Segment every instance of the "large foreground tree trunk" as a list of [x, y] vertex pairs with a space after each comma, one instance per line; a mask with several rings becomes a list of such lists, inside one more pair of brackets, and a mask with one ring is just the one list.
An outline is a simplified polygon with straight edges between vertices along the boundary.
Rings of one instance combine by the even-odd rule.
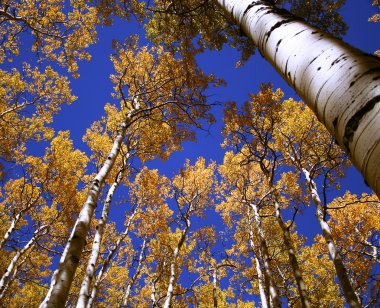
[[216, 0], [235, 19], [237, 23], [253, 41], [263, 55], [274, 67], [316, 114], [320, 120], [327, 128], [350, 157], [355, 166], [359, 169], [367, 182], [376, 193], [380, 196], [380, 128], [380, 116], [378, 116], [380, 105], [380, 59], [374, 56], [362, 52], [296, 18], [284, 10], [277, 9], [267, 1], [237, 0]]

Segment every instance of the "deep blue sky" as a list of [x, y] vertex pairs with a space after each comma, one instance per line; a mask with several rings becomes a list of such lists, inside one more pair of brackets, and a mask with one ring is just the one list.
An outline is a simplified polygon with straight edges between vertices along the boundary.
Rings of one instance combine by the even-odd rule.
[[[112, 39], [118, 39], [122, 40], [131, 34], [138, 33], [142, 34], [143, 30], [134, 23], [121, 22], [110, 28], [104, 27], [99, 30], [99, 43], [89, 49], [92, 56], [92, 61], [88, 63], [80, 63], [80, 78], [72, 81], [71, 85], [74, 93], [79, 98], [73, 105], [64, 107], [62, 111], [55, 119], [54, 125], [57, 130], [70, 130], [76, 148], [87, 151], [86, 145], [81, 141], [86, 129], [103, 115], [103, 107], [106, 102], [113, 102], [111, 97], [112, 87], [109, 76], [112, 72], [112, 66], [109, 56], [112, 51], [111, 44]], [[281, 78], [277, 73], [258, 53], [249, 60], [243, 67], [236, 69], [235, 64], [239, 58], [238, 53], [226, 46], [222, 51], [214, 52], [207, 52], [198, 57], [199, 63], [206, 73], [213, 73], [227, 81], [227, 87], [213, 88], [208, 91], [211, 100], [222, 102], [232, 100], [241, 103], [248, 99], [248, 93], [257, 93], [261, 83], [272, 82], [275, 88], [280, 87], [284, 92], [286, 98], [291, 97], [297, 98], [296, 94]], [[193, 163], [199, 156], [214, 160], [218, 163], [222, 163], [224, 151], [220, 148], [222, 121], [222, 107], [216, 107], [213, 111], [217, 119], [216, 124], [210, 128], [210, 132], [198, 131], [198, 143], [185, 142], [183, 146], [185, 150], [173, 154], [170, 159], [164, 162], [157, 161], [147, 164], [153, 168], [159, 168], [160, 172], [172, 177], [183, 165], [186, 158], [190, 158]], [[371, 53], [380, 48], [379, 32], [380, 24], [369, 23], [367, 19], [377, 11], [371, 5], [372, 0], [347, 0], [347, 5], [343, 8], [342, 13], [349, 27], [345, 41], [367, 52]], [[359, 194], [364, 191], [368, 191], [361, 176], [354, 168], [350, 168], [343, 182], [341, 195], [347, 189]], [[298, 229], [309, 238], [309, 244], [313, 236], [319, 229], [311, 207], [304, 215], [297, 218]], [[119, 209], [114, 207], [109, 218], [121, 217], [118, 213]], [[218, 219], [214, 218], [212, 222], [217, 223]], [[101, 210], [100, 206], [97, 211]]]
[[[135, 23], [118, 22], [113, 28], [102, 27], [99, 31], [99, 43], [89, 48], [93, 58], [90, 63], [84, 62], [80, 64], [80, 78], [72, 81], [72, 89], [78, 99], [73, 105], [64, 107], [62, 111], [55, 119], [55, 126], [57, 130], [70, 130], [75, 146], [83, 150], [87, 150], [85, 144], [81, 141], [86, 129], [103, 115], [103, 107], [106, 102], [111, 102], [112, 85], [109, 78], [113, 68], [109, 56], [112, 51], [111, 44], [113, 38], [122, 40], [131, 34], [138, 33], [143, 35], [143, 29]], [[248, 93], [257, 93], [262, 82], [272, 82], [275, 88], [280, 87], [284, 92], [286, 98], [291, 97], [297, 98], [296, 93], [286, 84], [275, 70], [257, 53], [241, 68], [235, 68], [235, 64], [239, 59], [239, 54], [234, 50], [226, 46], [222, 51], [206, 52], [198, 57], [199, 63], [206, 73], [213, 73], [227, 81], [227, 87], [211, 88], [208, 92], [210, 99], [220, 102], [231, 100], [241, 103], [248, 99]], [[214, 160], [218, 163], [222, 163], [224, 151], [219, 147], [222, 140], [220, 132], [222, 127], [222, 107], [215, 107], [213, 111], [217, 119], [216, 124], [211, 127], [209, 132], [199, 131], [197, 135], [198, 139], [197, 143], [189, 142], [183, 143], [184, 150], [173, 154], [166, 162], [156, 161], [147, 165], [153, 168], [159, 168], [160, 172], [172, 177], [183, 165], [186, 158], [190, 158], [193, 163], [199, 156]], [[368, 22], [368, 18], [376, 12], [376, 8], [372, 7], [370, 0], [348, 0], [342, 11], [345, 20], [349, 26], [345, 41], [369, 53], [373, 53], [376, 49], [380, 49], [379, 31], [380, 23], [376, 24]], [[369, 191], [359, 173], [353, 167], [348, 170], [346, 177], [342, 181], [341, 195], [347, 189], [359, 194], [364, 191]], [[301, 226], [301, 231], [311, 238], [318, 228], [316, 221], [312, 217], [312, 208], [310, 212], [302, 217], [297, 218], [297, 224]]]
[[[80, 78], [72, 81], [71, 85], [74, 93], [79, 98], [73, 105], [64, 107], [62, 111], [55, 119], [55, 126], [57, 130], [70, 130], [76, 146], [82, 149], [86, 149], [80, 139], [92, 122], [99, 119], [103, 113], [103, 107], [106, 102], [113, 102], [111, 97], [112, 85], [108, 75], [112, 73], [112, 66], [109, 56], [112, 51], [111, 44], [112, 39], [116, 38], [122, 40], [130, 34], [138, 33], [143, 34], [143, 30], [134, 23], [116, 23], [116, 27], [109, 28], [105, 27], [99, 29], [99, 43], [89, 48], [92, 55], [92, 61], [80, 63]], [[276, 71], [257, 53], [241, 68], [235, 68], [235, 64], [239, 58], [238, 52], [226, 46], [222, 51], [207, 52], [198, 57], [199, 63], [206, 73], [214, 73], [228, 82], [227, 87], [212, 88], [208, 92], [211, 100], [222, 102], [233, 100], [241, 103], [248, 99], [248, 93], [257, 93], [261, 82], [272, 82], [275, 88], [280, 87], [284, 92], [286, 97], [297, 97], [293, 89], [289, 88]], [[370, 4], [371, 0], [348, 0], [342, 11], [344, 17], [349, 26], [349, 30], [344, 40], [349, 43], [372, 54], [380, 45], [378, 37], [380, 24], [368, 23], [368, 19], [376, 10]], [[188, 142], [184, 144], [184, 151], [175, 154], [168, 161], [163, 164], [167, 176], [172, 174], [183, 164], [185, 157], [194, 158], [201, 156], [214, 159], [218, 162], [222, 161], [223, 153], [219, 146], [222, 140], [220, 133], [222, 116], [221, 107], [216, 107], [213, 111], [218, 121], [211, 129], [209, 133], [198, 131], [198, 143], [192, 143]]]

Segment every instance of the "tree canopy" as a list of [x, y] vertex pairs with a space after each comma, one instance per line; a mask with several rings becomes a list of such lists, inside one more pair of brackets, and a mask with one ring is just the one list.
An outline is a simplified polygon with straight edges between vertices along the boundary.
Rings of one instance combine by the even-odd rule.
[[[313, 78], [306, 88], [296, 77], [302, 66], [282, 59], [282, 50], [305, 50], [297, 34], [279, 39], [274, 46], [270, 41], [283, 25], [315, 27], [311, 35], [319, 37], [314, 46], [326, 41], [333, 46], [347, 46], [338, 41], [349, 32], [352, 20], [345, 20], [345, 1], [315, 0], [253, 1], [243, 12], [243, 19], [257, 9], [268, 20], [265, 35], [256, 41], [236, 16], [238, 9], [227, 10], [235, 1], [204, 0], [142, 1], [94, 0], [68, 1], [59, 0], [22, 1], [0, 1], [0, 303], [5, 307], [282, 307], [340, 307], [347, 303], [350, 307], [379, 306], [380, 206], [378, 197], [353, 170], [351, 163], [360, 164], [359, 154], [365, 159], [377, 151], [376, 144], [370, 146], [371, 153], [363, 152], [357, 138], [357, 129], [365, 120], [371, 133], [376, 130], [378, 101], [365, 92], [346, 91], [353, 101], [368, 98], [352, 116], [339, 115], [329, 124], [330, 113], [308, 108], [300, 98], [315, 92], [330, 95], [326, 80], [320, 89]], [[357, 85], [371, 78], [371, 91], [375, 91], [378, 80], [378, 47], [374, 41], [372, 55], [352, 51], [367, 61], [350, 67], [339, 64], [351, 79], [353, 66]], [[298, 92], [291, 90], [276, 75], [266, 78], [266, 68], [259, 63], [257, 49], [266, 59], [271, 52], [279, 62], [286, 63], [286, 73], [279, 72]], [[368, 27], [379, 25], [378, 0], [367, 6], [365, 21]], [[343, 54], [336, 59], [329, 56], [317, 63], [322, 75], [347, 57]], [[376, 170], [363, 168], [363, 176], [377, 189]], [[348, 121], [342, 137], [339, 128]], [[244, 89], [235, 85], [247, 83]]]

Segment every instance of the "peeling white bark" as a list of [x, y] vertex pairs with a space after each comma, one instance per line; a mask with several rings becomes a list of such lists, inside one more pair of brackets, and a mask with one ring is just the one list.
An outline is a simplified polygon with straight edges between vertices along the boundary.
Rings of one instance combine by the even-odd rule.
[[121, 125], [119, 133], [116, 137], [111, 150], [107, 158], [102, 167], [92, 182], [86, 200], [78, 217], [61, 258], [57, 269], [53, 274], [49, 290], [40, 308], [64, 307], [69, 294], [70, 287], [82, 253], [85, 244], [88, 231], [97, 203], [98, 197], [104, 182], [108, 174], [112, 168], [120, 151], [122, 143], [124, 139], [128, 124], [133, 114], [133, 113], [126, 117], [125, 122]]
[[355, 166], [360, 170], [366, 181], [375, 192], [380, 196], [380, 128], [380, 58], [362, 52], [299, 20], [285, 11], [277, 9], [267, 1], [257, 0], [216, 0], [234, 18], [236, 22], [253, 41], [263, 55], [292, 87], [314, 112], [350, 157]]

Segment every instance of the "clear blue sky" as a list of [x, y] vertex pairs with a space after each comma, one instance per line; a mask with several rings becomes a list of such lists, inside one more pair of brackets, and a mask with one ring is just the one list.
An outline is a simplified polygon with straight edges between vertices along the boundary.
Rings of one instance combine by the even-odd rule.
[[[76, 147], [87, 151], [86, 145], [81, 141], [86, 129], [103, 115], [103, 107], [106, 102], [112, 102], [111, 96], [112, 86], [109, 77], [113, 70], [109, 56], [112, 51], [111, 44], [112, 39], [118, 39], [122, 40], [130, 34], [138, 33], [143, 35], [143, 29], [134, 23], [121, 22], [110, 28], [104, 27], [99, 30], [99, 43], [89, 48], [93, 58], [90, 63], [84, 62], [80, 64], [80, 78], [72, 81], [72, 89], [78, 99], [72, 106], [65, 106], [55, 120], [55, 126], [57, 130], [70, 130]], [[284, 92], [286, 97], [297, 97], [296, 93], [287, 85], [273, 68], [257, 53], [241, 68], [235, 68], [235, 64], [239, 58], [238, 52], [226, 46], [222, 51], [207, 52], [198, 57], [199, 63], [206, 73], [213, 73], [227, 81], [227, 87], [212, 88], [208, 92], [210, 99], [220, 102], [231, 100], [241, 103], [248, 99], [248, 93], [257, 93], [261, 82], [272, 82], [275, 88], [280, 87]], [[147, 165], [153, 168], [159, 168], [160, 172], [172, 177], [183, 165], [186, 158], [190, 158], [193, 163], [197, 157], [202, 156], [209, 160], [214, 159], [218, 164], [222, 162], [224, 151], [219, 147], [222, 140], [220, 132], [222, 127], [222, 107], [215, 107], [213, 111], [217, 120], [216, 124], [211, 127], [209, 132], [198, 131], [198, 143], [188, 142], [184, 143], [182, 152], [174, 153], [166, 162], [156, 161]], [[369, 0], [349, 0], [342, 10], [342, 14], [349, 27], [347, 34], [344, 38], [345, 41], [367, 52], [371, 53], [380, 48], [379, 32], [380, 24], [371, 23], [367, 21], [376, 11]], [[350, 168], [345, 179], [342, 180], [342, 195], [347, 188], [356, 194], [368, 190], [361, 176], [354, 168]], [[309, 223], [310, 229], [304, 230], [310, 237], [315, 231], [318, 225]], [[309, 220], [310, 215], [306, 215], [298, 221]]]
[[[62, 112], [56, 117], [55, 128], [62, 130], [70, 130], [75, 146], [83, 150], [87, 150], [81, 139], [86, 130], [92, 122], [99, 119], [103, 113], [104, 103], [112, 101], [110, 94], [112, 90], [112, 85], [109, 79], [109, 75], [112, 71], [112, 66], [108, 56], [112, 52], [111, 45], [112, 39], [117, 38], [122, 40], [131, 34], [144, 32], [133, 23], [117, 23], [116, 27], [99, 29], [99, 43], [89, 49], [93, 60], [89, 63], [80, 63], [81, 78], [72, 81], [72, 89], [79, 99], [72, 106], [64, 107]], [[280, 87], [284, 92], [286, 97], [297, 97], [294, 91], [281, 78], [277, 73], [258, 53], [249, 60], [243, 67], [236, 69], [235, 64], [240, 56], [231, 48], [226, 47], [220, 52], [208, 52], [198, 57], [199, 63], [206, 73], [213, 73], [227, 81], [228, 85], [224, 88], [213, 88], [208, 91], [211, 99], [220, 102], [231, 100], [241, 103], [248, 99], [248, 93], [257, 93], [261, 82], [272, 82], [275, 88]], [[183, 165], [187, 157], [194, 163], [197, 157], [202, 156], [208, 160], [213, 159], [218, 163], [222, 162], [224, 151], [219, 147], [222, 140], [220, 132], [222, 127], [222, 107], [215, 107], [214, 112], [218, 122], [208, 132], [198, 131], [198, 143], [185, 142], [183, 152], [174, 153], [169, 160], [163, 162], [157, 161], [147, 164], [153, 168], [159, 168], [160, 172], [172, 177]], [[369, 53], [373, 53], [376, 49], [380, 49], [379, 31], [380, 24], [369, 23], [367, 19], [376, 12], [375, 8], [371, 8], [371, 0], [348, 0], [342, 11], [345, 20], [349, 26], [345, 41]], [[341, 195], [347, 189], [359, 194], [368, 190], [361, 176], [354, 168], [350, 168], [345, 179], [343, 179]], [[309, 238], [309, 243], [319, 228], [313, 214], [314, 209], [310, 209], [301, 217], [296, 218], [299, 230]], [[118, 217], [117, 209], [113, 208], [110, 218]]]

